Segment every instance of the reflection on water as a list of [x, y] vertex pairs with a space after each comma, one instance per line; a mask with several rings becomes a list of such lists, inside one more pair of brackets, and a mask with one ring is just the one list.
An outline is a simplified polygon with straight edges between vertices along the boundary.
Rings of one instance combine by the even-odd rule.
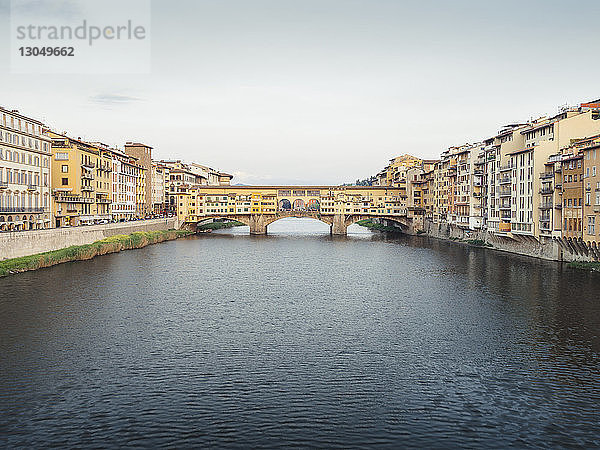
[[0, 434], [6, 446], [167, 446], [271, 446], [278, 445], [334, 447], [390, 446], [597, 446], [600, 442], [597, 400], [599, 393], [600, 276], [543, 261], [419, 237], [387, 236], [352, 225], [348, 237], [330, 237], [328, 225], [305, 219], [287, 219], [269, 225], [269, 236], [249, 236], [247, 227], [229, 229], [82, 262], [65, 264], [0, 280], [0, 383]]

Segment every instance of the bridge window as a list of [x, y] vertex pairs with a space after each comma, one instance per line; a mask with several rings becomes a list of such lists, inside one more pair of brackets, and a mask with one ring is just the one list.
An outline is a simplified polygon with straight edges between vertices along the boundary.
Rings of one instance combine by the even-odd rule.
[[292, 207], [291, 202], [287, 199], [283, 199], [279, 201], [279, 209], [281, 210], [288, 211], [292, 209]]

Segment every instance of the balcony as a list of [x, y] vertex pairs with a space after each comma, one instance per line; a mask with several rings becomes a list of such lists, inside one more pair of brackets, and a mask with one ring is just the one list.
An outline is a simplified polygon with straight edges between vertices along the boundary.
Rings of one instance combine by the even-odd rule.
[[94, 198], [90, 197], [86, 197], [67, 195], [56, 195], [55, 197], [55, 201], [57, 202], [68, 203], [94, 203]]
[[86, 179], [93, 180], [94, 178], [94, 176], [92, 172], [84, 172], [86, 171], [82, 172], [81, 177], [82, 179]]
[[553, 204], [551, 203], [542, 203], [539, 207], [539, 209], [544, 210], [548, 210], [553, 208]]
[[516, 167], [515, 166], [511, 164], [507, 164], [500, 167], [499, 171], [502, 172], [509, 171]]
[[560, 154], [556, 154], [548, 157], [548, 163], [552, 163], [561, 162], [562, 160], [562, 155]]
[[554, 190], [550, 187], [542, 187], [540, 190], [540, 194], [551, 194], [553, 191]]
[[94, 164], [90, 162], [83, 162], [85, 163], [81, 163], [81, 167], [91, 170], [92, 170], [96, 168]]
[[95, 189], [91, 186], [86, 185], [82, 185], [81, 188], [82, 191], [90, 191], [90, 192], [94, 190]]
[[41, 213], [45, 212], [44, 208], [42, 207], [0, 207], [0, 212], [5, 213]]
[[556, 205], [555, 203], [555, 208], [559, 210], [562, 210], [563, 205], [561, 203], [557, 203]]
[[30, 191], [36, 191], [38, 187], [37, 185], [33, 184], [28, 184], [27, 186], [27, 190]]
[[477, 198], [481, 198], [482, 197], [482, 193], [480, 192], [474, 192], [473, 195], [473, 197]]
[[500, 183], [501, 185], [506, 184], [510, 184], [511, 182], [511, 177], [503, 177], [500, 179]]
[[111, 200], [107, 198], [96, 198], [96, 202], [98, 203], [109, 204], [111, 203]]
[[511, 205], [509, 204], [503, 204], [499, 206], [499, 209], [502, 210], [511, 210]]
[[549, 223], [551, 221], [550, 217], [540, 217], [539, 221], [541, 222], [539, 223]]
[[554, 177], [554, 173], [552, 172], [543, 172], [541, 173], [540, 174], [540, 179], [550, 179]]
[[8, 181], [0, 181], [0, 189], [7, 189], [8, 187]]
[[512, 195], [512, 191], [510, 190], [501, 190], [499, 194], [500, 197], [511, 197]]

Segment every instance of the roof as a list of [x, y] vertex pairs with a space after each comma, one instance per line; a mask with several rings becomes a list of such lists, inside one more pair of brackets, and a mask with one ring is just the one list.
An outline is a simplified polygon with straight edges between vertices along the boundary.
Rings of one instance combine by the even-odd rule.
[[144, 147], [152, 149], [153, 147], [150, 146], [142, 143], [136, 142], [129, 142], [131, 141], [125, 143], [126, 148], [128, 146], [133, 146]]
[[2, 112], [10, 114], [34, 123], [42, 126], [44, 125], [42, 122], [22, 114], [17, 110], [10, 110], [3, 107], [0, 107], [0, 112]]
[[539, 125], [528, 128], [520, 132], [522, 134], [526, 134], [530, 132], [536, 131], [540, 129], [554, 125], [555, 121], [550, 121], [552, 122], [547, 122]]
[[532, 151], [534, 150], [536, 146], [530, 146], [532, 147], [527, 147], [511, 152], [508, 153], [508, 155], [512, 155], [519, 154], [525, 152]]
[[577, 153], [579, 154], [565, 155], [563, 157], [562, 162], [572, 161], [573, 160], [581, 159], [583, 158], [583, 154], [581, 153]]

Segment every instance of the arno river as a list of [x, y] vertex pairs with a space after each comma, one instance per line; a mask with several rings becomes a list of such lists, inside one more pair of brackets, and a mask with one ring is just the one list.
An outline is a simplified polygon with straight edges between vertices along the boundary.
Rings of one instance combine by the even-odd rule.
[[229, 446], [246, 447], [288, 445], [328, 447], [407, 446], [600, 446], [600, 276], [543, 261], [418, 237], [388, 237], [353, 225], [347, 238], [330, 238], [327, 226], [304, 218], [273, 223], [267, 237], [250, 237], [246, 228], [221, 231], [0, 279], [0, 446]]

